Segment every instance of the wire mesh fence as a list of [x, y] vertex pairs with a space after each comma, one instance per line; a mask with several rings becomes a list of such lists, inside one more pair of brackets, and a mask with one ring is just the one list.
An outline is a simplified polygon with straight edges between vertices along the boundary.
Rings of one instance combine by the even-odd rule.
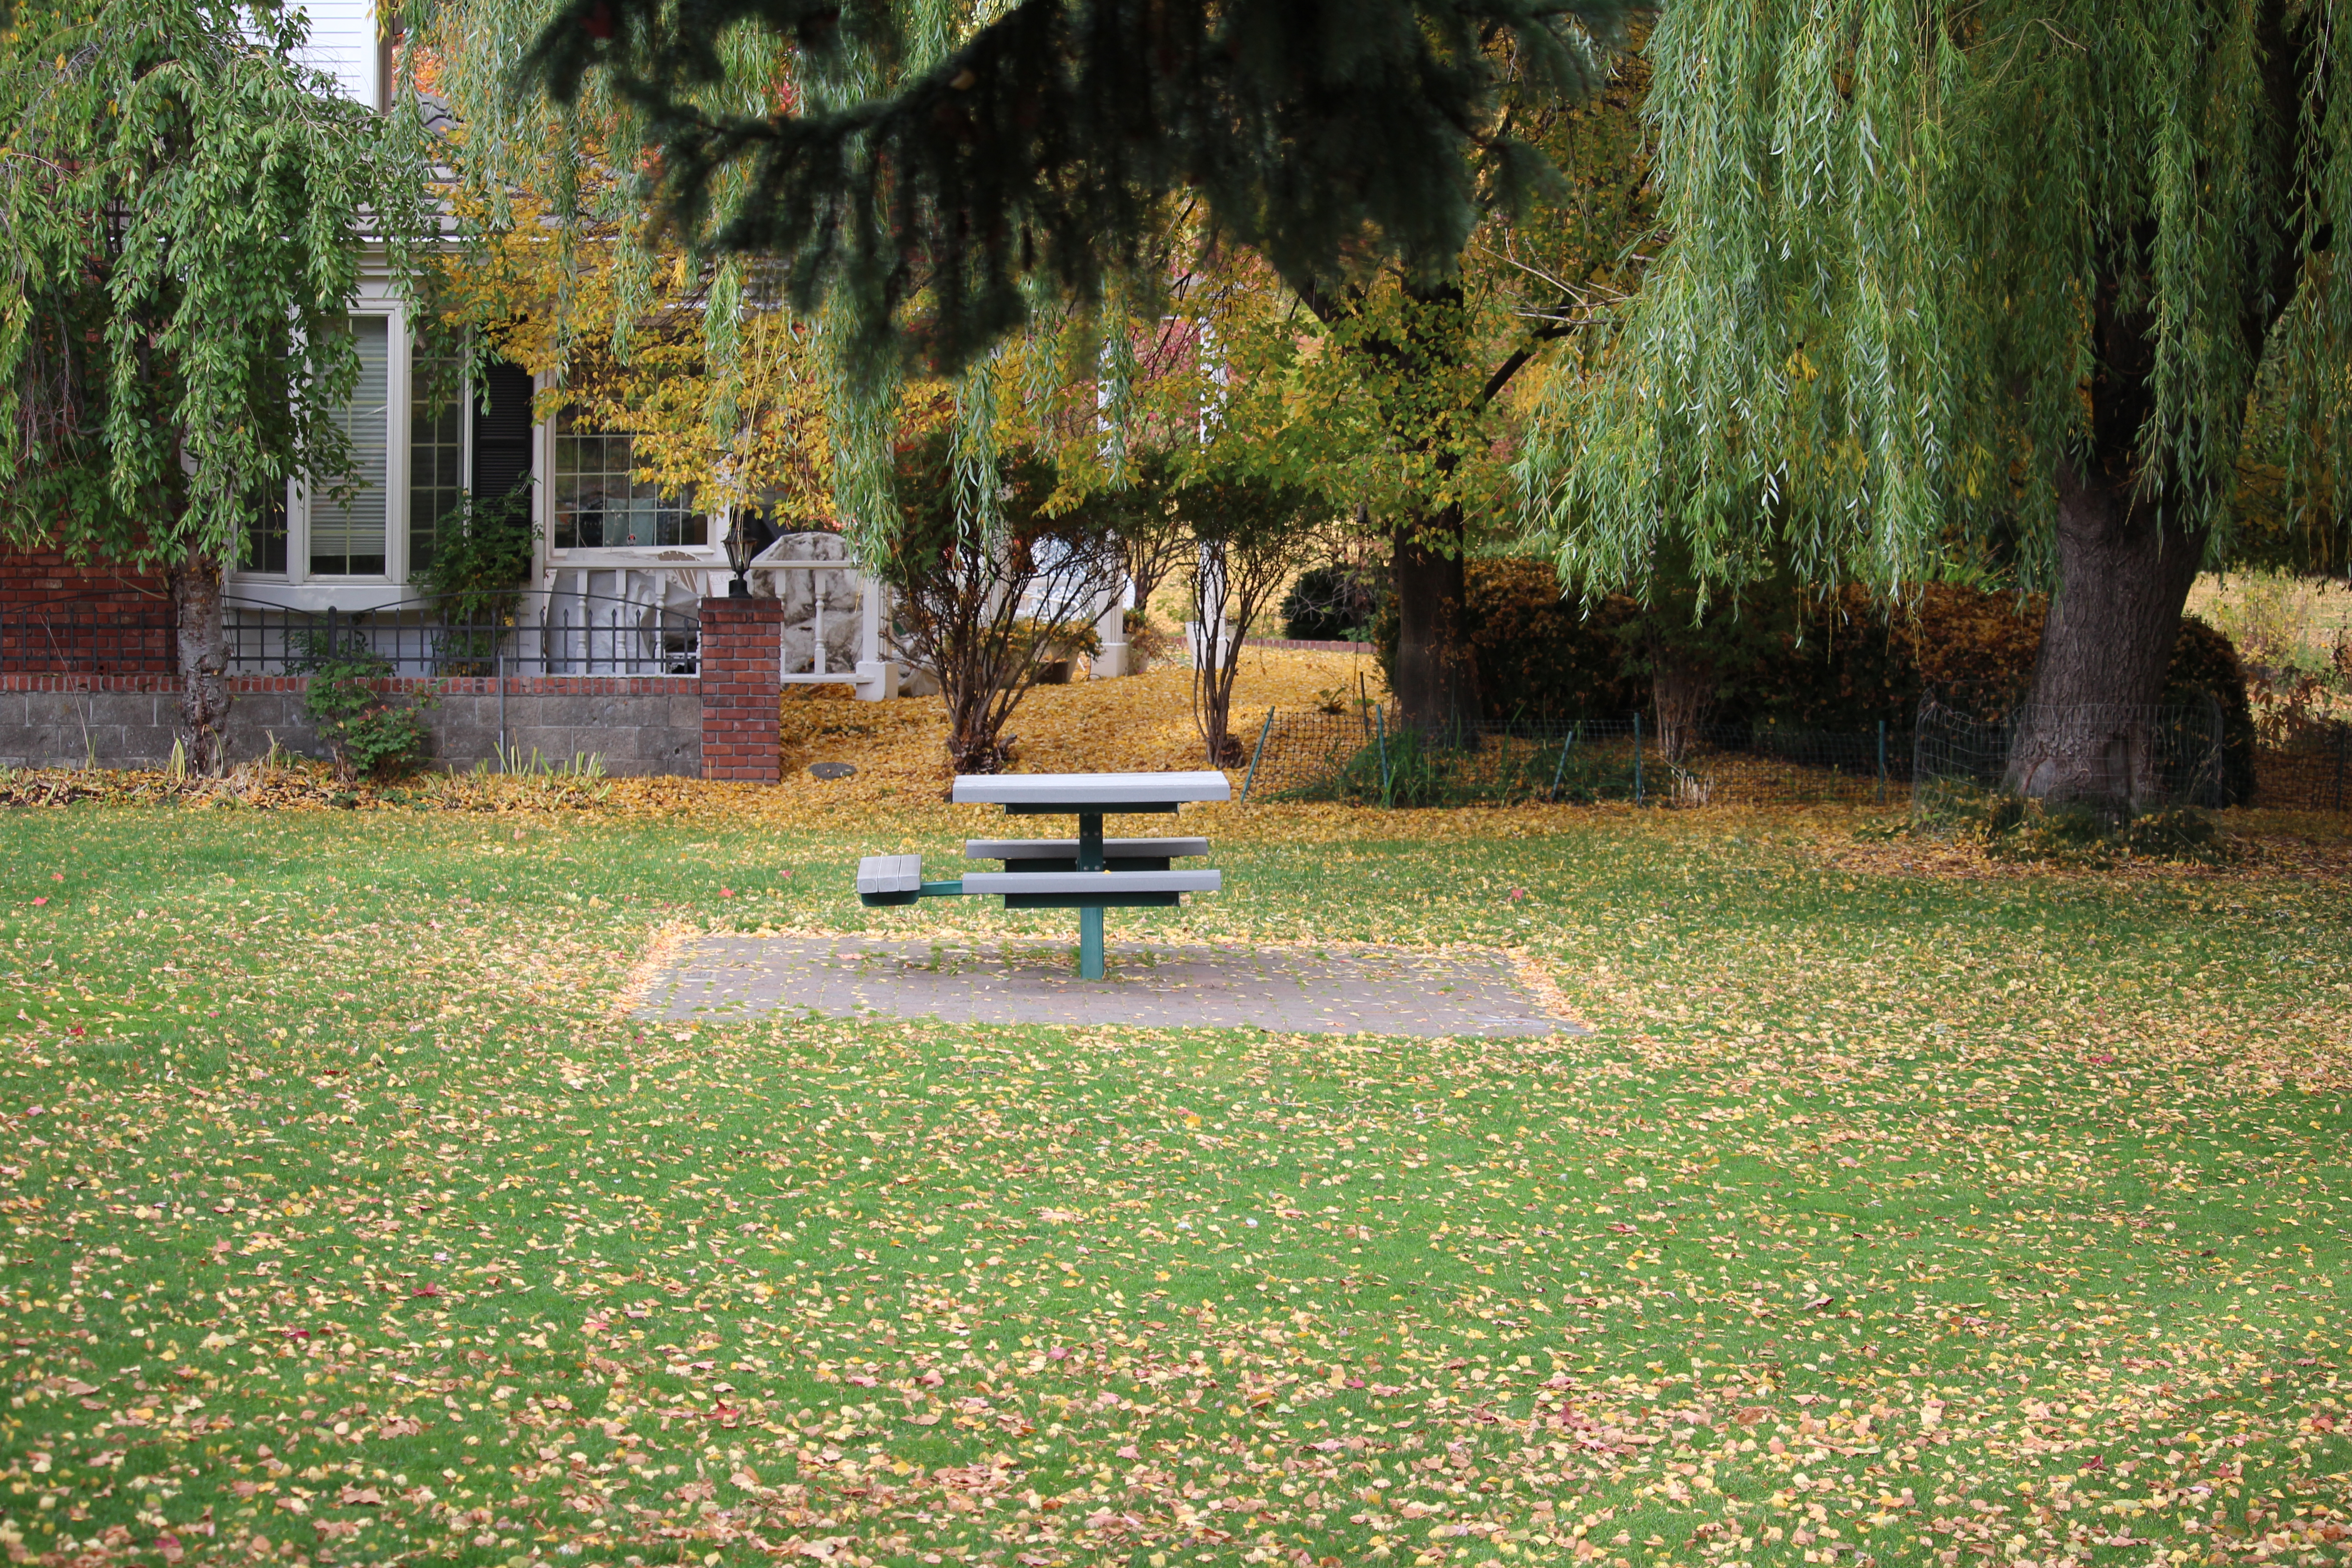
[[1908, 738], [1883, 728], [1860, 733], [1824, 732], [1735, 721], [1708, 726], [1671, 755], [1641, 714], [1567, 721], [1459, 723], [1432, 729], [1403, 723], [1393, 708], [1365, 704], [1353, 712], [1271, 713], [1260, 722], [1245, 791], [1251, 798], [1417, 806], [1621, 801], [1669, 805], [1846, 802], [1867, 805], [1902, 797], [1908, 783]]
[[1926, 805], [1955, 791], [2016, 794], [2115, 806], [2128, 813], [2177, 805], [2215, 808], [2242, 803], [2251, 781], [2231, 780], [2222, 710], [2209, 695], [2201, 703], [2163, 706], [2019, 704], [1995, 718], [1984, 718], [1943, 703], [1932, 696], [1922, 702], [1914, 735], [1915, 805]]
[[[1633, 714], [1559, 721], [1457, 724], [1429, 730], [1402, 722], [1394, 708], [1363, 702], [1342, 713], [1268, 711], [1254, 728], [1235, 727], [1252, 745], [1244, 787], [1248, 799], [1340, 802], [1396, 807], [1620, 801], [1670, 806], [1838, 804], [1919, 807], [1941, 790], [1996, 792], [2011, 787], [2012, 767], [2042, 767], [2060, 747], [2053, 716], [2022, 705], [1989, 720], [1930, 701], [1913, 724], [1838, 732], [1727, 719], [1706, 725], [1678, 756], [1666, 754], [1646, 716]], [[2316, 721], [2262, 740], [2237, 761], [2213, 703], [2105, 714], [2107, 732], [2125, 749], [2107, 765], [2143, 782], [2137, 807], [2177, 805], [2352, 810], [2352, 723]]]
[[2253, 804], [2279, 808], [2342, 811], [2352, 809], [2352, 721], [2302, 717], [2270, 727], [2253, 750]]

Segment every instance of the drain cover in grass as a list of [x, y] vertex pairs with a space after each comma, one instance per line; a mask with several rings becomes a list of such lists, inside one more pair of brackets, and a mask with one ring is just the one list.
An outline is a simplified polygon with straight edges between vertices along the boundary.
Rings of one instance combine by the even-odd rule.
[[1105, 981], [1079, 980], [1072, 943], [1032, 941], [939, 942], [907, 939], [713, 936], [686, 947], [650, 986], [638, 1017], [716, 1020], [782, 1013], [840, 1017], [936, 1018], [945, 1022], [992, 1025], [1120, 1025], [1155, 1028], [1255, 1026], [1283, 1033], [1516, 1037], [1588, 1032], [1546, 1005], [1510, 953], [1461, 949], [1427, 952], [1391, 948], [1139, 943], [1113, 945]]
[[831, 780], [852, 776], [856, 771], [855, 765], [840, 762], [820, 762], [809, 765], [808, 772], [819, 780]]

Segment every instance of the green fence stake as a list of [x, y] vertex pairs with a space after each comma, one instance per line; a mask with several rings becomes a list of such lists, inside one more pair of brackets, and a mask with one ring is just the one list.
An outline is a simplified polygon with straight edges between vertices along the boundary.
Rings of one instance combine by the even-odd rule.
[[1642, 720], [1638, 711], [1633, 714], [1633, 722], [1634, 762], [1634, 784], [1633, 801], [1638, 805], [1643, 802], [1643, 749], [1642, 744]]
[[1276, 710], [1270, 706], [1261, 734], [1254, 750], [1245, 780], [1240, 804], [1246, 804]]
[[1385, 741], [1384, 710], [1377, 707], [1374, 710], [1378, 738], [1379, 754], [1382, 781], [1382, 804], [1384, 808], [1392, 808], [1391, 772]]
[[1553, 780], [1547, 799], [1555, 803], [1564, 774], [1565, 765], [1569, 752], [1577, 737], [1579, 726], [1572, 726], [1569, 735], [1563, 741]]
[[1885, 805], [1887, 791], [1886, 738], [1887, 731], [1886, 722], [1883, 719], [1877, 721], [1877, 771], [1878, 776], [1877, 801], [1880, 805]]

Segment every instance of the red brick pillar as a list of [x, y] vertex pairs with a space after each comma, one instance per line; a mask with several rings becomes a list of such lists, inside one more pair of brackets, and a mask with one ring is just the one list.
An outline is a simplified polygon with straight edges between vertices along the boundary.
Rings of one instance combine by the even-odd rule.
[[699, 677], [702, 710], [702, 775], [705, 779], [748, 781], [772, 784], [779, 782], [779, 715], [782, 605], [778, 599], [715, 597], [701, 600]]

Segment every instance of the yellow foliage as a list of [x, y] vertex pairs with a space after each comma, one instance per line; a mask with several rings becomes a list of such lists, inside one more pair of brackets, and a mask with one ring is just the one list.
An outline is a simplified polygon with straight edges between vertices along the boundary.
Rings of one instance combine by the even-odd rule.
[[702, 266], [675, 250], [656, 249], [646, 262], [632, 258], [620, 223], [593, 215], [609, 207], [610, 174], [593, 168], [593, 147], [573, 216], [560, 216], [553, 169], [541, 163], [536, 185], [503, 193], [506, 211], [493, 216], [481, 195], [459, 187], [447, 193], [462, 224], [483, 240], [442, 259], [438, 290], [444, 324], [548, 382], [538, 412], [542, 418], [567, 412], [588, 429], [633, 437], [635, 479], [715, 514], [732, 504], [765, 505], [782, 528], [830, 527], [830, 439], [811, 328], [737, 273]]

